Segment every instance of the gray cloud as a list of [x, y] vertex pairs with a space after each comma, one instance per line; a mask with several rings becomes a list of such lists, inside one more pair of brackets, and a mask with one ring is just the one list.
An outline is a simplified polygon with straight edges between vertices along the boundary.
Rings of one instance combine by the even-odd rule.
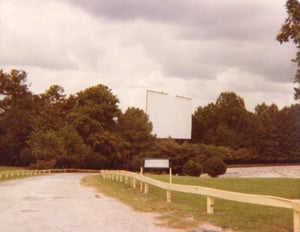
[[[245, 39], [249, 39], [257, 37], [262, 37], [266, 32], [271, 30], [275, 27], [277, 28], [278, 21], [282, 22], [282, 19], [274, 19], [274, 13], [272, 5], [280, 3], [277, 1], [252, 1], [246, 0], [242, 1], [230, 0], [217, 1], [199, 0], [189, 0], [185, 1], [179, 0], [114, 0], [110, 1], [102, 0], [65, 0], [77, 5], [81, 8], [96, 16], [107, 18], [111, 20], [124, 21], [129, 21], [141, 19], [151, 22], [159, 22], [177, 25], [182, 31], [185, 37], [192, 39], [199, 39], [200, 36], [203, 39], [221, 39], [226, 38]], [[262, 29], [265, 32], [262, 34]]]
[[117, 91], [124, 105], [137, 105], [141, 106], [145, 103], [144, 94], [147, 88], [191, 97], [201, 104], [215, 100], [221, 91], [234, 91], [247, 98], [252, 106], [263, 101], [272, 102], [279, 102], [283, 105], [292, 102], [293, 85], [292, 80], [295, 67], [289, 60], [295, 56], [295, 46], [291, 44], [281, 45], [274, 39], [286, 15], [283, 0], [223, 0], [219, 1], [201, 0], [80, 0], [56, 0], [50, 1], [28, 0], [1, 0], [0, 5], [0, 68], [21, 66], [28, 72], [35, 91], [43, 91], [48, 86], [57, 83], [64, 86], [70, 94], [94, 84], [102, 83]]
[[[163, 1], [155, 0], [142, 0], [138, 1], [134, 0], [112, 0], [114, 1], [96, 0], [85, 1], [83, 0], [65, 0], [75, 4], [84, 9], [97, 16], [104, 17], [114, 20], [125, 20], [146, 19], [152, 21], [176, 21], [179, 19], [183, 20], [185, 15], [189, 12], [189, 1], [185, 2], [178, 0], [167, 0]], [[186, 13], [178, 14], [183, 11]]]
[[[124, 22], [132, 22], [139, 20], [161, 24], [174, 29], [172, 38], [165, 38], [160, 36], [165, 31], [156, 31], [156, 35], [143, 31], [149, 38], [144, 35], [138, 35], [139, 39], [145, 44], [145, 48], [151, 57], [161, 63], [165, 74], [171, 76], [180, 76], [184, 78], [214, 78], [218, 72], [227, 67], [239, 66], [246, 71], [260, 74], [265, 78], [280, 82], [291, 81], [288, 77], [293, 75], [294, 69], [289, 60], [294, 56], [295, 48], [290, 46], [282, 50], [279, 44], [275, 39], [285, 15], [284, 3], [280, 1], [246, 1], [226, 0], [222, 1], [192, 0], [183, 1], [179, 0], [115, 0], [111, 1], [101, 0], [66, 0], [96, 16], [110, 20]], [[184, 42], [187, 45], [181, 46]]]
[[163, 1], [159, 0], [114, 0], [110, 1], [102, 0], [65, 0], [77, 5], [82, 8], [97, 16], [104, 17], [116, 20], [126, 20], [145, 19], [151, 21], [159, 21], [177, 24], [203, 25], [212, 26], [219, 24], [229, 23], [233, 26], [257, 15], [265, 13], [266, 9], [270, 8], [269, 3], [262, 3], [255, 1], [242, 1], [244, 2], [233, 0], [214, 1], [202, 0], [189, 0], [185, 1], [179, 0], [167, 0]]

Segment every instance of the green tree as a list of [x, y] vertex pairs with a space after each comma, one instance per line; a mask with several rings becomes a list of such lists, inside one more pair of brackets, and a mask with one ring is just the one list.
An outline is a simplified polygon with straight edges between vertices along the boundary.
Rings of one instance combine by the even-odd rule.
[[250, 115], [248, 111], [246, 110], [243, 99], [232, 92], [222, 92], [219, 96], [215, 104], [212, 103], [207, 106], [202, 108], [200, 106], [193, 115], [192, 136], [193, 142], [197, 142], [209, 144], [213, 144], [219, 146], [225, 146], [237, 149], [249, 146], [250, 141], [249, 135]]
[[35, 163], [31, 164], [32, 167], [39, 168], [72, 168], [84, 168], [87, 166], [86, 161], [87, 157], [90, 152], [90, 148], [84, 144], [82, 139], [72, 125], [66, 125], [59, 130], [55, 131], [51, 129], [45, 131], [41, 130], [35, 130], [31, 133], [27, 142], [29, 146], [31, 154], [33, 155]]
[[114, 118], [115, 118], [120, 114], [120, 110], [118, 107], [119, 100], [118, 99], [107, 86], [106, 86], [100, 84], [93, 87], [88, 88], [83, 91], [80, 91], [75, 98], [75, 102], [76, 108], [82, 114], [84, 114], [100, 123], [102, 127], [106, 130], [110, 130], [115, 124]]
[[3, 103], [9, 102], [13, 101], [21, 96], [28, 94], [28, 85], [26, 84], [27, 78], [27, 74], [22, 70], [17, 70], [13, 69], [9, 72], [11, 73], [6, 73], [1, 70], [0, 71], [0, 95], [9, 96], [9, 98], [6, 98], [6, 101], [2, 101], [1, 108], [3, 107]]
[[280, 151], [283, 155], [284, 160], [287, 162], [294, 162], [294, 161], [298, 162], [300, 159], [300, 106], [298, 103], [297, 105], [293, 105], [289, 107], [284, 107], [279, 113], [279, 115], [278, 120], [276, 124], [278, 129], [279, 135], [279, 147]]
[[[119, 169], [123, 168], [125, 161], [125, 159], [127, 144], [120, 136], [114, 133], [108, 131], [104, 131], [104, 132], [95, 133], [90, 136], [89, 135], [89, 139], [88, 143], [91, 144], [94, 153], [93, 153], [89, 156], [89, 160], [95, 159], [98, 160], [105, 161], [105, 167], [109, 169]], [[103, 165], [102, 163], [101, 166]]]
[[202, 172], [202, 165], [196, 160], [190, 159], [192, 160], [188, 160], [183, 166], [182, 171], [185, 175], [194, 176], [199, 176]]
[[121, 113], [117, 105], [119, 101], [118, 99], [107, 86], [101, 85], [96, 85], [98, 86], [91, 87], [79, 92], [74, 96], [70, 96], [67, 100], [65, 105], [66, 117], [66, 122], [74, 126], [74, 127], [87, 145], [94, 146], [90, 143], [97, 137], [106, 131], [112, 131], [115, 126], [115, 118]]
[[83, 112], [82, 111], [80, 107], [74, 106], [71, 110], [66, 113], [66, 123], [73, 125], [76, 130], [77, 130], [79, 134], [83, 139], [86, 144], [93, 145], [89, 143], [90, 139], [90, 137], [92, 137], [96, 134], [105, 132], [104, 131], [104, 129], [101, 123], [95, 119], [92, 118], [87, 114]]
[[65, 125], [65, 117], [63, 107], [65, 103], [65, 96], [63, 87], [57, 85], [53, 85], [42, 94], [35, 96], [34, 104], [35, 106], [30, 118], [30, 124], [33, 130], [27, 140], [28, 148], [22, 153], [22, 157], [26, 160], [28, 159], [35, 163], [30, 165], [35, 168], [53, 168], [57, 166], [58, 162], [68, 155], [64, 142], [64, 137], [60, 135], [59, 131], [63, 129]]
[[215, 137], [216, 125], [217, 127], [219, 121], [218, 117], [217, 108], [215, 104], [211, 103], [204, 107], [198, 107], [192, 116], [192, 141], [194, 142], [198, 142], [211, 144], [215, 144], [216, 141]]
[[73, 167], [74, 168], [83, 168], [87, 167], [87, 157], [91, 152], [91, 151], [90, 147], [85, 144], [82, 138], [78, 133], [75, 128], [71, 125], [66, 125], [58, 131], [58, 135], [63, 141], [64, 148], [65, 152], [59, 157], [57, 157], [57, 162], [56, 166], [60, 167], [69, 168]]
[[31, 92], [30, 92], [26, 83], [27, 79], [27, 74], [23, 71], [13, 70], [9, 73], [6, 73], [0, 70], [0, 163], [8, 165], [23, 165], [20, 156], [22, 150], [26, 148], [26, 139], [32, 131], [30, 120], [33, 107], [33, 101], [34, 97]]
[[63, 108], [66, 100], [66, 96], [64, 93], [63, 87], [56, 85], [54, 85], [49, 87], [45, 92], [36, 97], [35, 102], [34, 101], [36, 110], [34, 115], [32, 117], [31, 124], [34, 130], [41, 130], [45, 132], [50, 129], [56, 131], [63, 127], [65, 124], [65, 112]]
[[239, 127], [241, 126], [239, 125], [244, 123], [244, 115], [246, 112], [244, 101], [244, 100], [233, 92], [224, 92], [219, 95], [219, 96], [216, 102], [216, 105], [218, 109], [218, 113], [220, 114], [220, 121], [224, 124], [228, 125], [228, 127], [233, 128]]
[[294, 79], [294, 83], [298, 83], [298, 87], [295, 88], [295, 99], [300, 99], [300, 4], [298, 0], [287, 0], [286, 5], [287, 12], [288, 16], [285, 20], [284, 24], [281, 27], [279, 34], [277, 35], [277, 39], [280, 43], [287, 42], [291, 39], [296, 45], [298, 50], [297, 54], [295, 59], [291, 60], [296, 63], [297, 63], [297, 68], [298, 66]]
[[97, 152], [91, 152], [93, 153], [89, 153], [86, 160], [87, 168], [92, 169], [99, 169], [99, 170], [107, 168], [106, 166], [107, 164], [107, 157]]
[[217, 177], [218, 176], [226, 173], [226, 165], [219, 157], [215, 156], [213, 156], [205, 161], [203, 165], [203, 170], [205, 174], [206, 172], [209, 176], [213, 177]]
[[125, 161], [126, 165], [125, 166], [128, 170], [131, 166], [132, 160], [134, 156], [139, 156], [143, 152], [147, 151], [154, 142], [154, 138], [151, 134], [152, 130], [152, 124], [149, 120], [148, 116], [143, 110], [133, 107], [129, 107], [125, 112], [125, 113], [120, 115], [118, 119], [117, 128], [118, 133], [127, 143], [126, 159]]
[[257, 123], [256, 125], [256, 129], [255, 133], [253, 137], [254, 143], [255, 148], [256, 146], [256, 153], [261, 156], [261, 161], [280, 161], [283, 155], [280, 151], [280, 139], [279, 132], [277, 126], [279, 118], [279, 111], [277, 105], [273, 104], [269, 106], [264, 103], [263, 104], [257, 105], [255, 109], [254, 119]]
[[37, 130], [32, 133], [31, 134], [28, 140], [28, 143], [30, 147], [32, 155], [34, 156], [37, 162], [35, 166], [33, 167], [40, 168], [53, 168], [56, 166], [57, 162], [61, 157], [65, 157], [66, 153], [66, 151], [64, 147], [64, 142], [62, 138], [58, 135], [58, 133], [52, 130], [42, 131], [37, 131]]

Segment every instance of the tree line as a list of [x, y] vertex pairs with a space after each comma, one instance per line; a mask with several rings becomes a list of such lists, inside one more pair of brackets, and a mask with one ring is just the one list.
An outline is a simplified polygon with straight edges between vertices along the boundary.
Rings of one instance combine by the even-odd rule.
[[198, 107], [193, 116], [192, 139], [193, 143], [200, 143], [211, 144], [217, 146], [223, 146], [234, 150], [233, 155], [225, 158], [228, 163], [253, 163], [296, 162], [300, 161], [300, 105], [296, 104], [279, 110], [276, 104], [267, 105], [263, 103], [256, 106], [254, 112], [247, 111], [243, 99], [232, 92], [226, 92], [220, 94], [215, 103], [211, 103], [204, 107]]
[[257, 106], [254, 113], [246, 111], [243, 99], [232, 92], [222, 92], [216, 102], [203, 107], [198, 107], [192, 117], [192, 141], [186, 141], [170, 139], [158, 139], [152, 135], [152, 125], [146, 113], [142, 110], [131, 106], [123, 113], [118, 106], [119, 100], [109, 87], [101, 84], [87, 88], [73, 95], [67, 96], [64, 91], [63, 87], [56, 85], [50, 86], [43, 94], [33, 94], [29, 89], [26, 72], [19, 70], [12, 70], [9, 74], [0, 70], [0, 165], [10, 165], [29, 166], [33, 168], [81, 168], [104, 169], [119, 169], [138, 170], [144, 157], [170, 158], [174, 172], [199, 175], [202, 171], [207, 172], [207, 166], [217, 167], [216, 163], [221, 163], [221, 173], [224, 169], [221, 162], [232, 163], [285, 162], [300, 162], [300, 105], [296, 104], [279, 110], [275, 104], [267, 105], [263, 103]]

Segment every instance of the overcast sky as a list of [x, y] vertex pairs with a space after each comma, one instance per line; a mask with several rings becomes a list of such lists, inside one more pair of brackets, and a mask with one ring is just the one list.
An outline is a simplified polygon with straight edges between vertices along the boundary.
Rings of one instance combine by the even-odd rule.
[[211, 102], [215, 102], [221, 92], [233, 91], [244, 99], [248, 110], [253, 110], [256, 105], [265, 102], [269, 104], [275, 103], [280, 107], [296, 103], [293, 99], [293, 78], [296, 67], [290, 60], [295, 57], [296, 47], [292, 43], [280, 45], [276, 40], [276, 36], [286, 16], [285, 0], [140, 0], [53, 0], [49, 1], [33, 0], [0, 0], [0, 68], [7, 72], [11, 69], [24, 69], [28, 74], [28, 80], [34, 93], [42, 93], [55, 83], [65, 88], [66, 94], [73, 94], [88, 87], [98, 84], [107, 85], [120, 100], [120, 107], [124, 110], [131, 105], [145, 110], [146, 94], [147, 89], [165, 92], [193, 98], [193, 107], [204, 106]]

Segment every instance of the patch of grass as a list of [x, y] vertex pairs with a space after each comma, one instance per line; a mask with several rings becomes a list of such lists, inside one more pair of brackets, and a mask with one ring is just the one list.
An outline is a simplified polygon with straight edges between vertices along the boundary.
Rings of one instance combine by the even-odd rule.
[[[255, 194], [272, 195], [285, 198], [300, 199], [300, 178], [296, 179], [297, 178], [201, 178], [197, 177], [177, 176], [173, 176], [173, 183], [179, 184], [196, 185], [205, 187], [214, 188], [231, 191], [246, 193]], [[165, 182], [169, 182], [169, 177], [166, 175], [148, 175], [149, 177], [160, 180]]]
[[[21, 170], [28, 170], [28, 168], [27, 167], [23, 167], [9, 166], [0, 166], [0, 172], [14, 171]], [[30, 176], [25, 176], [19, 175], [21, 176], [15, 176], [11, 177], [13, 176], [5, 177], [4, 179], [3, 175], [1, 179], [0, 177], [0, 182], [7, 181], [11, 180], [25, 178]]]
[[21, 167], [9, 166], [0, 166], [0, 172], [3, 171], [7, 171], [22, 170], [26, 170], [29, 168], [25, 167]]
[[[126, 185], [117, 181], [107, 180], [98, 175], [96, 176], [88, 176], [83, 181], [90, 186], [94, 186], [101, 192], [107, 195], [118, 199], [131, 206], [136, 210], [150, 212], [156, 212], [161, 214], [160, 218], [164, 225], [172, 227], [190, 229], [196, 226], [202, 222], [208, 222], [226, 228], [230, 228], [236, 231], [251, 232], [285, 232], [292, 231], [292, 210], [280, 208], [261, 206], [243, 203], [233, 202], [220, 199], [215, 199], [215, 213], [211, 215], [206, 214], [206, 197], [197, 195], [177, 192], [172, 192], [172, 203], [166, 203], [166, 192], [153, 186], [149, 186], [149, 193], [145, 194], [140, 192], [139, 184], [135, 190], [128, 184]], [[173, 176], [173, 183], [195, 185], [215, 188], [232, 191], [256, 194], [262, 194], [295, 199], [300, 199], [300, 179], [276, 178], [258, 178], [241, 179], [237, 178], [205, 178], [191, 177]], [[168, 181], [168, 175], [149, 175], [150, 177], [164, 181]]]

